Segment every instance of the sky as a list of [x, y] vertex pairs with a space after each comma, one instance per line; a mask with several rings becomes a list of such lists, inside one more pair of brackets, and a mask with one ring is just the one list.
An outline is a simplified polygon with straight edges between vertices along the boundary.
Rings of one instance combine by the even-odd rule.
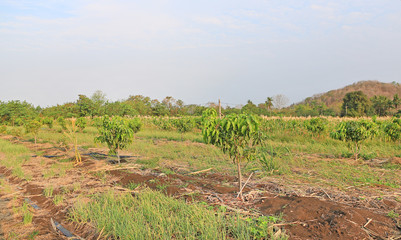
[[121, 0], [18, 0], [0, 0], [0, 101], [23, 100], [44, 107], [76, 101], [79, 93], [90, 97], [96, 90], [102, 90], [110, 101], [126, 99], [131, 95], [142, 95], [161, 100], [168, 95], [183, 100], [185, 104], [202, 104], [220, 101], [234, 105], [244, 104], [249, 100], [259, 104], [267, 98], [278, 94], [284, 94], [293, 104], [315, 94], [337, 89], [361, 80], [377, 80], [383, 82], [401, 82], [401, 0], [335, 0], [331, 1], [315, 0], [201, 0], [151, 0], [147, 1]]

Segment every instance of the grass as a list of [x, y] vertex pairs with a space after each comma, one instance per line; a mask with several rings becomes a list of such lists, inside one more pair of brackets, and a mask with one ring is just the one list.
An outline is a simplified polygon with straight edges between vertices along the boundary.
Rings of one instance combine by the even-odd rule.
[[136, 133], [137, 138], [147, 139], [158, 140], [163, 139], [171, 141], [188, 141], [201, 143], [204, 141], [203, 140], [202, 136], [198, 133], [192, 132], [180, 133], [176, 131], [164, 131], [152, 128], [145, 128], [140, 131], [140, 132]]
[[393, 210], [392, 210], [386, 215], [389, 217], [393, 219], [395, 219], [399, 218], [400, 215]]
[[57, 206], [62, 204], [64, 200], [64, 196], [60, 194], [58, 194], [54, 196], [53, 201], [56, 206]]
[[[71, 220], [80, 223], [85, 223], [90, 222], [96, 226], [99, 232], [102, 228], [105, 234], [111, 238], [120, 239], [234, 239], [250, 239], [273, 236], [275, 232], [273, 227], [261, 227], [265, 225], [270, 226], [279, 220], [278, 218], [266, 219], [262, 222], [257, 220], [246, 220], [243, 216], [237, 215], [227, 214], [222, 210], [213, 210], [199, 203], [187, 204], [183, 201], [170, 198], [159, 192], [147, 189], [134, 197], [129, 194], [123, 194], [112, 192], [98, 195], [92, 199], [92, 202], [78, 201], [70, 213]], [[286, 239], [286, 235], [282, 234], [275, 239]], [[260, 231], [252, 231], [256, 229]]]
[[8, 157], [17, 156], [23, 154], [29, 154], [30, 152], [30, 150], [24, 146], [23, 145], [11, 143], [12, 142], [2, 139], [0, 139], [0, 152], [4, 153]]
[[33, 213], [31, 212], [29, 204], [28, 204], [25, 202], [24, 201], [22, 208], [21, 206], [21, 211], [23, 218], [23, 224], [26, 225], [31, 224], [33, 219]]
[[6, 140], [0, 139], [0, 152], [4, 154], [5, 156], [4, 158], [0, 157], [0, 165], [1, 165], [8, 168], [12, 170], [12, 174], [17, 177], [28, 181], [31, 180], [32, 176], [28, 174], [27, 174], [23, 171], [22, 167], [25, 163], [29, 162], [30, 158], [29, 153], [30, 155], [30, 150], [24, 146], [19, 144], [15, 144], [10, 142]]
[[[303, 159], [303, 168], [311, 170], [313, 169], [312, 174], [305, 175], [304, 177], [310, 179], [323, 179], [330, 184], [341, 188], [349, 186], [356, 186], [365, 184], [368, 185], [384, 185], [393, 188], [399, 188], [401, 181], [398, 174], [399, 174], [397, 170], [387, 170], [383, 169], [379, 171], [378, 170], [367, 165], [351, 165], [348, 160], [314, 161], [307, 159]], [[303, 177], [298, 175], [297, 177]]]
[[0, 193], [10, 193], [12, 192], [12, 188], [10, 184], [7, 183], [4, 179], [0, 179]]
[[44, 190], [43, 192], [45, 197], [52, 197], [53, 195], [54, 187], [52, 186], [47, 186]]
[[81, 183], [77, 182], [73, 184], [73, 192], [77, 192], [81, 190]]

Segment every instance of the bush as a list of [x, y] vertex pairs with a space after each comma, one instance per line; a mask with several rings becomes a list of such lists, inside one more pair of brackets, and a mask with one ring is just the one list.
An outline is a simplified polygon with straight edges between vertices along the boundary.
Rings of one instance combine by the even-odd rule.
[[353, 142], [355, 146], [354, 149], [355, 159], [357, 160], [359, 154], [360, 148], [360, 143], [365, 140], [371, 138], [377, 134], [377, 125], [373, 122], [365, 120], [361, 120], [357, 121], [346, 121], [339, 123], [336, 127], [335, 131], [329, 135], [334, 139], [349, 142]]
[[194, 127], [195, 124], [194, 123], [193, 119], [188, 117], [181, 117], [183, 118], [175, 119], [174, 124], [174, 125], [178, 131], [178, 132], [182, 133], [191, 131]]
[[143, 125], [142, 121], [138, 118], [135, 118], [128, 120], [128, 127], [132, 129], [133, 133], [136, 133], [140, 131]]
[[60, 117], [57, 119], [57, 123], [61, 126], [63, 130], [67, 130], [66, 123], [65, 119], [62, 117]]
[[87, 125], [87, 119], [84, 117], [79, 117], [81, 118], [77, 118], [76, 122], [75, 120], [75, 125], [79, 128], [81, 132], [84, 130]]
[[42, 119], [42, 124], [47, 125], [51, 130], [53, 127], [53, 119], [49, 117], [45, 117], [47, 118]]
[[391, 139], [392, 141], [396, 141], [400, 139], [401, 135], [401, 119], [395, 118], [390, 123], [386, 124], [384, 128], [384, 132], [387, 138]]
[[4, 134], [5, 133], [7, 132], [7, 127], [5, 125], [1, 125], [3, 126], [0, 126], [0, 133]]
[[309, 120], [306, 120], [304, 123], [305, 128], [309, 131], [312, 132], [312, 135], [316, 134], [319, 135], [327, 128], [328, 122], [326, 119], [320, 118], [313, 118]]
[[128, 121], [118, 116], [110, 118], [107, 116], [102, 117], [102, 125], [98, 127], [98, 130], [100, 135], [95, 138], [96, 142], [106, 143], [109, 149], [109, 154], [116, 154], [120, 164], [119, 150], [126, 148], [130, 144], [131, 144], [133, 140], [133, 136], [134, 132], [129, 125]]

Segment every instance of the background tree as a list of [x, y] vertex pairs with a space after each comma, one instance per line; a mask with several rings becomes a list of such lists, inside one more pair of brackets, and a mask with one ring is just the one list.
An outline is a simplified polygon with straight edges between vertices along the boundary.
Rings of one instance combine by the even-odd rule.
[[98, 90], [94, 92], [90, 99], [91, 100], [93, 104], [93, 107], [94, 115], [100, 116], [98, 115], [103, 115], [102, 110], [102, 109], [104, 105], [107, 101], [106, 94], [101, 91], [102, 90]]
[[260, 112], [259, 108], [250, 100], [248, 100], [246, 105], [242, 107], [241, 112], [244, 113], [255, 114], [259, 114]]
[[136, 96], [131, 96], [123, 103], [126, 103], [131, 106], [132, 106], [133, 109], [138, 112], [139, 115], [143, 116], [152, 115], [152, 103], [150, 98], [149, 97], [145, 97], [141, 95], [134, 95]]
[[265, 104], [266, 107], [268, 111], [270, 111], [273, 105], [273, 98], [271, 97], [267, 97], [267, 98], [264, 104]]
[[42, 124], [47, 125], [51, 130], [53, 127], [53, 122], [54, 122], [52, 118], [48, 117], [46, 117], [42, 119]]
[[31, 104], [24, 101], [14, 100], [16, 101], [0, 102], [0, 118], [1, 122], [6, 123], [11, 125], [15, 125], [15, 121], [18, 119], [25, 120], [29, 120], [33, 119], [38, 116], [39, 112], [37, 111], [40, 110], [36, 108]]
[[367, 96], [361, 91], [354, 91], [356, 92], [351, 92], [347, 93], [343, 99], [343, 103], [341, 109], [341, 116], [359, 117], [367, 114], [369, 110], [370, 106], [370, 102]]
[[72, 126], [73, 124], [75, 129], [75, 125], [82, 133], [83, 131], [87, 125], [87, 119], [85, 117], [81, 117], [77, 119], [75, 121], [75, 118], [73, 123], [72, 121]]
[[273, 96], [273, 104], [275, 108], [280, 109], [281, 109], [287, 106], [289, 102], [289, 99], [284, 95], [280, 94]]
[[79, 111], [79, 116], [82, 117], [88, 116], [93, 117], [96, 115], [95, 109], [95, 105], [93, 101], [91, 99], [84, 95], [79, 95], [79, 98], [76, 103]]
[[388, 112], [388, 110], [392, 108], [393, 104], [393, 101], [384, 96], [375, 96], [371, 98], [372, 107], [375, 114], [379, 116], [386, 116]]
[[401, 99], [400, 99], [398, 94], [395, 94], [393, 98], [392, 103], [395, 109], [398, 110], [399, 105], [401, 104]]

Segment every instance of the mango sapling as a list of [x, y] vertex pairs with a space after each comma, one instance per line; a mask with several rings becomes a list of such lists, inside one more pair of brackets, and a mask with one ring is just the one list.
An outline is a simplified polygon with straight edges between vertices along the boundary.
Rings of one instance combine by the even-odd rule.
[[377, 125], [373, 122], [366, 120], [360, 120], [358, 121], [345, 121], [338, 124], [334, 132], [329, 135], [334, 139], [349, 142], [353, 142], [355, 147], [354, 148], [354, 153], [355, 159], [357, 161], [360, 149], [360, 144], [365, 140], [374, 137], [377, 133]]
[[242, 191], [242, 185], [241, 162], [254, 160], [257, 155], [257, 145], [262, 144], [261, 135], [258, 129], [259, 123], [255, 116], [247, 114], [242, 114], [236, 115], [234, 114], [226, 116], [222, 119], [217, 118], [217, 112], [213, 109], [209, 109], [204, 112], [203, 117], [203, 129], [202, 131], [205, 143], [212, 144], [218, 146], [223, 152], [228, 154], [233, 161], [237, 166], [239, 186], [239, 195], [243, 200]]
[[106, 116], [102, 118], [101, 124], [98, 129], [100, 135], [95, 138], [96, 142], [106, 143], [109, 149], [109, 154], [117, 154], [118, 163], [120, 164], [120, 158], [119, 151], [129, 146], [133, 141], [134, 135], [134, 131], [133, 129], [137, 128], [139, 129], [140, 127], [134, 125], [134, 121], [128, 121], [118, 116], [112, 117], [112, 118]]
[[34, 135], [34, 139], [35, 145], [37, 142], [37, 137], [39, 130], [40, 129], [42, 125], [39, 121], [33, 120], [29, 121], [25, 124], [25, 129], [26, 133], [31, 133]]

